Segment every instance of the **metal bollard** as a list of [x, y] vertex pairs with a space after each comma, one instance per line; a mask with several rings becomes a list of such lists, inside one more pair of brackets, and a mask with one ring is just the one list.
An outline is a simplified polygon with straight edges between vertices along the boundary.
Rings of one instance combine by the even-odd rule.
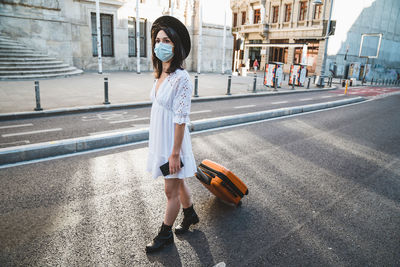
[[295, 90], [295, 81], [296, 80], [292, 79], [292, 90]]
[[108, 96], [108, 78], [106, 77], [104, 77], [104, 99], [105, 99], [103, 103], [104, 104], [110, 104]]
[[199, 97], [198, 92], [198, 75], [195, 75], [195, 84], [194, 93], [194, 97]]
[[253, 89], [253, 93], [257, 92], [256, 91], [256, 86], [257, 78], [257, 74], [254, 74]]
[[287, 80], [286, 79], [286, 74], [284, 74], [283, 77], [283, 81]]
[[311, 77], [308, 77], [307, 89], [311, 88], [310, 87], [310, 85]]
[[371, 85], [373, 85], [373, 77], [371, 80]]
[[41, 108], [40, 99], [40, 94], [39, 81], [35, 81], [34, 84], [35, 84], [35, 88], [36, 104], [36, 108], [33, 110], [38, 111], [44, 110]]
[[316, 79], [316, 75], [312, 76], [314, 77], [313, 83], [315, 84]]
[[274, 79], [274, 90], [272, 91], [277, 91], [277, 80], [278, 80], [275, 76]]
[[226, 95], [231, 95], [231, 91], [230, 93], [231, 87], [231, 80], [232, 76], [230, 74], [228, 77], [228, 82], [227, 91]]

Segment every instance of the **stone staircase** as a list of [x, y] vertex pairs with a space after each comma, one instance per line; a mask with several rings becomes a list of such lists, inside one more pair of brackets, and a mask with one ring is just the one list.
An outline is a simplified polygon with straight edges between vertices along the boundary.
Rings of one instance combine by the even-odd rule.
[[17, 41], [3, 35], [0, 35], [0, 80], [22, 80], [45, 79], [59, 77], [64, 77], [83, 73], [83, 71], [62, 62], [27, 47]]

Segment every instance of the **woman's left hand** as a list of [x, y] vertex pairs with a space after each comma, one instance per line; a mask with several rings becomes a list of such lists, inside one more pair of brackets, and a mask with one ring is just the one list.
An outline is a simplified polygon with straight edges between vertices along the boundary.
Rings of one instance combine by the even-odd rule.
[[174, 174], [178, 172], [181, 168], [180, 163], [180, 158], [179, 154], [172, 154], [169, 158], [169, 168], [170, 174]]

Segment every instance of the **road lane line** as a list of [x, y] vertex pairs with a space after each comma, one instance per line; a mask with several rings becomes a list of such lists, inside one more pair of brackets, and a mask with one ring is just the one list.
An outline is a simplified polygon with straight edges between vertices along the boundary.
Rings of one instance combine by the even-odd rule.
[[313, 100], [313, 98], [302, 98], [304, 99], [299, 99], [299, 101], [306, 101]]
[[211, 110], [204, 110], [200, 111], [196, 111], [190, 112], [190, 114], [194, 114], [205, 113], [211, 112]]
[[27, 140], [23, 140], [21, 141], [12, 142], [6, 143], [0, 143], [0, 147], [5, 146], [13, 145], [22, 144], [28, 144], [31, 142]]
[[280, 104], [288, 103], [288, 101], [281, 101], [279, 102], [274, 102], [270, 103], [273, 105]]
[[234, 107], [235, 109], [248, 108], [257, 106], [255, 105], [245, 105], [243, 106], [238, 106]]
[[0, 129], [4, 129], [15, 128], [22, 127], [33, 126], [33, 124], [31, 123], [27, 124], [14, 125], [0, 126]]
[[329, 95], [325, 96], [321, 96], [320, 98], [328, 98], [335, 97], [335, 95]]
[[113, 124], [120, 123], [131, 122], [135, 121], [146, 120], [150, 118], [148, 117], [143, 117], [143, 118], [127, 119], [127, 120], [111, 121], [108, 123]]
[[62, 131], [62, 128], [52, 128], [54, 129], [49, 129], [33, 131], [25, 132], [15, 133], [7, 134], [3, 134], [2, 137], [9, 137], [25, 135], [35, 134], [48, 132], [61, 131]]
[[96, 132], [89, 133], [90, 136], [94, 135], [98, 135], [112, 133], [116, 133], [126, 131], [137, 130], [143, 128], [149, 127], [149, 124], [139, 124], [141, 125], [136, 125], [133, 127], [126, 128], [122, 128], [111, 130], [106, 131]]

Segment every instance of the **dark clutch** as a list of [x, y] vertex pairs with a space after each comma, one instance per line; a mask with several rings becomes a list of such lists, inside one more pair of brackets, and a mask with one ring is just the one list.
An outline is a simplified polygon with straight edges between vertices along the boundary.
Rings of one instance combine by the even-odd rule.
[[[170, 174], [169, 169], [169, 160], [168, 162], [160, 166], [160, 169], [164, 177], [165, 176], [166, 176]], [[181, 159], [180, 163], [181, 165], [180, 167], [182, 168], [184, 165]]]

